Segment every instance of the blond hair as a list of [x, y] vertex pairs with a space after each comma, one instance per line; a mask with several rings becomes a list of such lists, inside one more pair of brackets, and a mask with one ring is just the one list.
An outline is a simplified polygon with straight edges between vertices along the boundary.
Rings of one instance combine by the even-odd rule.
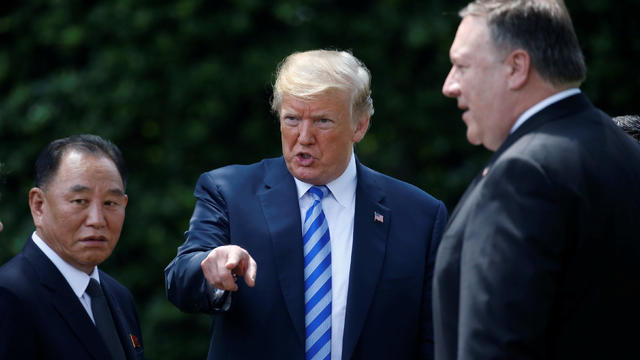
[[273, 97], [271, 103], [271, 107], [274, 112], [279, 113], [282, 102], [283, 96], [287, 95], [306, 100], [311, 100], [330, 91], [343, 91], [350, 95], [352, 115], [365, 113], [371, 116], [374, 112], [373, 103], [371, 97], [370, 82], [371, 76], [369, 71], [363, 63], [347, 51], [321, 50], [313, 50], [293, 53], [284, 59], [279, 65], [276, 71], [276, 78], [273, 88]]

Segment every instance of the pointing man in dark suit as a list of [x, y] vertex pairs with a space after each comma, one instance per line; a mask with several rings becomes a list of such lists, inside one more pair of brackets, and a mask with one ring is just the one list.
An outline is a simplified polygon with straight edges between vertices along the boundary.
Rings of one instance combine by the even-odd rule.
[[567, 10], [560, 0], [476, 0], [460, 12], [462, 19], [450, 50], [452, 66], [443, 87], [443, 94], [456, 99], [467, 127], [467, 139], [473, 144], [481, 144], [495, 153], [464, 194], [451, 217], [437, 255], [434, 282], [434, 322], [437, 359], [622, 359], [637, 356], [637, 328], [640, 312], [636, 294], [640, 293], [640, 245], [637, 228], [640, 211], [640, 148], [605, 114], [594, 107], [578, 87], [585, 77], [585, 63]]
[[[415, 187], [367, 168], [356, 159], [352, 147], [365, 136], [373, 110], [370, 94], [370, 75], [365, 66], [348, 52], [318, 50], [292, 54], [280, 65], [274, 87], [273, 110], [279, 115], [283, 156], [244, 166], [228, 166], [202, 174], [195, 189], [197, 201], [185, 242], [178, 250], [178, 255], [166, 269], [168, 298], [183, 311], [213, 313], [214, 317], [209, 359], [431, 359], [433, 348], [431, 312], [431, 280], [436, 248], [446, 219], [444, 204]], [[234, 282], [234, 276], [244, 276], [244, 281]]]
[[118, 241], [124, 220], [127, 197], [125, 193], [126, 173], [121, 153], [115, 145], [94, 135], [79, 135], [53, 141], [39, 155], [35, 168], [35, 187], [29, 191], [29, 204], [36, 229], [20, 253], [0, 268], [0, 359], [129, 359], [143, 359], [142, 340], [135, 306], [130, 292], [111, 277], [97, 268], [112, 252]]

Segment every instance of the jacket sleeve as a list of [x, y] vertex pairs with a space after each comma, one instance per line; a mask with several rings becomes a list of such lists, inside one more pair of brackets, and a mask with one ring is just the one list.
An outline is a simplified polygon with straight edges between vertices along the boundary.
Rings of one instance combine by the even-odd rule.
[[230, 244], [228, 212], [225, 201], [217, 186], [213, 183], [210, 173], [206, 173], [200, 176], [195, 189], [196, 205], [190, 221], [189, 230], [185, 232], [185, 241], [178, 249], [177, 257], [165, 268], [166, 288], [168, 299], [183, 312], [194, 312], [213, 313], [228, 308], [228, 296], [221, 297], [214, 287], [208, 284], [204, 276], [200, 264], [213, 248]]

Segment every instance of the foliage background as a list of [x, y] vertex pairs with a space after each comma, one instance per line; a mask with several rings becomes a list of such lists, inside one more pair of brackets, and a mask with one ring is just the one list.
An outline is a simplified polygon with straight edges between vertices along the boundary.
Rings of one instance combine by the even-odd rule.
[[[193, 187], [200, 172], [232, 163], [249, 163], [280, 154], [278, 124], [269, 109], [270, 87], [275, 66], [290, 52], [318, 48], [349, 49], [369, 67], [373, 75], [373, 95], [376, 112], [369, 132], [356, 151], [362, 161], [371, 167], [415, 184], [444, 200], [450, 210], [490, 153], [466, 143], [465, 128], [454, 100], [444, 98], [439, 91], [449, 69], [448, 50], [459, 20], [456, 13], [467, 1], [438, 0], [424, 1], [380, 0], [357, 2], [330, 0], [289, 1], [231, 0], [210, 1], [202, 0], [153, 1], [145, 0], [23, 0], [0, 4], [0, 218], [6, 227], [0, 236], [0, 264], [5, 262], [20, 250], [33, 229], [26, 197], [32, 182], [32, 167], [39, 150], [51, 140], [75, 133], [95, 133], [111, 140], [121, 147], [130, 168], [129, 203], [123, 235], [114, 255], [101, 266], [130, 288], [137, 300], [143, 328], [146, 355], [150, 359], [204, 359], [207, 353], [210, 319], [204, 315], [181, 314], [165, 299], [163, 270], [175, 254], [193, 209]], [[582, 88], [597, 106], [612, 115], [638, 113], [640, 43], [639, 0], [566, 0], [588, 63], [588, 78]]]

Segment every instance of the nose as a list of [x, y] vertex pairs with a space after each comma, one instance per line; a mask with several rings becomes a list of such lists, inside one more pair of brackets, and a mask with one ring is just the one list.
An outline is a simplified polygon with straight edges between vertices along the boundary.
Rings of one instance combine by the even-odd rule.
[[88, 213], [86, 221], [87, 226], [98, 228], [104, 227], [106, 225], [106, 221], [103, 209], [100, 203], [95, 202], [90, 205], [88, 209]]
[[313, 124], [313, 120], [306, 119], [300, 122], [299, 131], [298, 141], [300, 144], [307, 145], [313, 144], [315, 140], [314, 133]]
[[447, 76], [443, 85], [442, 92], [446, 97], [454, 98], [459, 96], [460, 92], [460, 88], [458, 83], [455, 77], [455, 69], [453, 66]]

